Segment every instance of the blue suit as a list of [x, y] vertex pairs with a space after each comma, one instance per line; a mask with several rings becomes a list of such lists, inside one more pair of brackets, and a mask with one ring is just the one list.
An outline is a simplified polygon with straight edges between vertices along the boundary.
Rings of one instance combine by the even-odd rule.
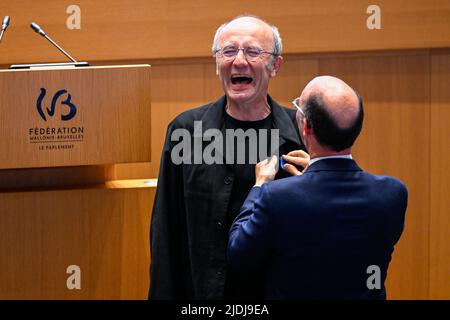
[[[403, 183], [397, 179], [389, 177], [372, 175], [361, 170], [353, 159], [321, 159], [308, 167], [303, 175], [283, 179], [264, 184], [260, 187], [253, 187], [230, 230], [228, 249], [228, 259], [231, 267], [243, 271], [253, 270], [262, 266], [266, 271], [266, 299], [386, 299], [386, 293], [384, 284], [392, 252], [403, 231], [405, 213], [407, 205], [407, 190]], [[368, 289], [368, 282], [376, 286], [376, 280], [371, 276], [377, 276], [377, 272], [368, 266], [376, 266], [380, 272], [379, 288]]]

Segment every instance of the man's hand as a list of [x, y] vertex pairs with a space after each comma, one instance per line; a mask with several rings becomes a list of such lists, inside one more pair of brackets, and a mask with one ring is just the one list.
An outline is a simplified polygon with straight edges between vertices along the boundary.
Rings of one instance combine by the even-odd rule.
[[275, 155], [270, 158], [264, 160], [258, 163], [255, 167], [256, 181], [256, 185], [261, 185], [264, 183], [269, 182], [274, 180], [277, 170], [278, 160], [276, 156]]
[[[292, 175], [299, 175], [303, 173], [306, 169], [308, 167], [308, 163], [310, 159], [310, 158], [309, 154], [302, 150], [297, 150], [289, 152], [287, 155], [282, 156], [284, 161], [286, 162], [283, 169]], [[294, 165], [300, 166], [304, 168], [303, 171], [299, 171]]]

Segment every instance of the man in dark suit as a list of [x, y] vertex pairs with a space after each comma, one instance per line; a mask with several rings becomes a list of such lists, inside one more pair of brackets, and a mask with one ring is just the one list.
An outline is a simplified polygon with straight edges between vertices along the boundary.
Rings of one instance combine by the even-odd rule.
[[234, 222], [230, 231], [228, 249], [228, 260], [233, 270], [249, 270], [263, 264], [267, 269], [266, 299], [386, 299], [385, 281], [393, 250], [402, 233], [407, 202], [407, 190], [404, 184], [397, 179], [385, 176], [376, 176], [363, 171], [351, 157], [351, 148], [361, 130], [363, 121], [363, 108], [360, 96], [342, 80], [332, 77], [324, 76], [313, 79], [294, 102], [298, 110], [296, 116], [301, 137], [312, 159], [304, 171], [300, 173], [293, 165], [299, 161], [293, 156], [282, 156], [286, 163], [283, 169], [295, 176], [271, 182], [277, 170], [277, 158], [273, 157], [259, 163], [256, 167], [256, 182]]

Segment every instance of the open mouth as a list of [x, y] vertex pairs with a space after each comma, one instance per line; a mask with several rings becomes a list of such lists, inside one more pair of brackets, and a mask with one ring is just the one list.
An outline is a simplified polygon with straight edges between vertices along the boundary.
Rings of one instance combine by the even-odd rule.
[[253, 78], [245, 75], [232, 75], [231, 78], [231, 83], [234, 84], [250, 84], [253, 80]]

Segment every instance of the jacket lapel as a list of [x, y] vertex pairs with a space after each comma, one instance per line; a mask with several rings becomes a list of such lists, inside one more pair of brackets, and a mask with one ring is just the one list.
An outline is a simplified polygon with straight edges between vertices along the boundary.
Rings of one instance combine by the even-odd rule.
[[224, 127], [225, 108], [226, 102], [226, 96], [223, 96], [215, 102], [210, 104], [207, 110], [204, 114], [201, 120], [202, 124], [203, 131], [210, 129], [217, 129], [222, 130]]

